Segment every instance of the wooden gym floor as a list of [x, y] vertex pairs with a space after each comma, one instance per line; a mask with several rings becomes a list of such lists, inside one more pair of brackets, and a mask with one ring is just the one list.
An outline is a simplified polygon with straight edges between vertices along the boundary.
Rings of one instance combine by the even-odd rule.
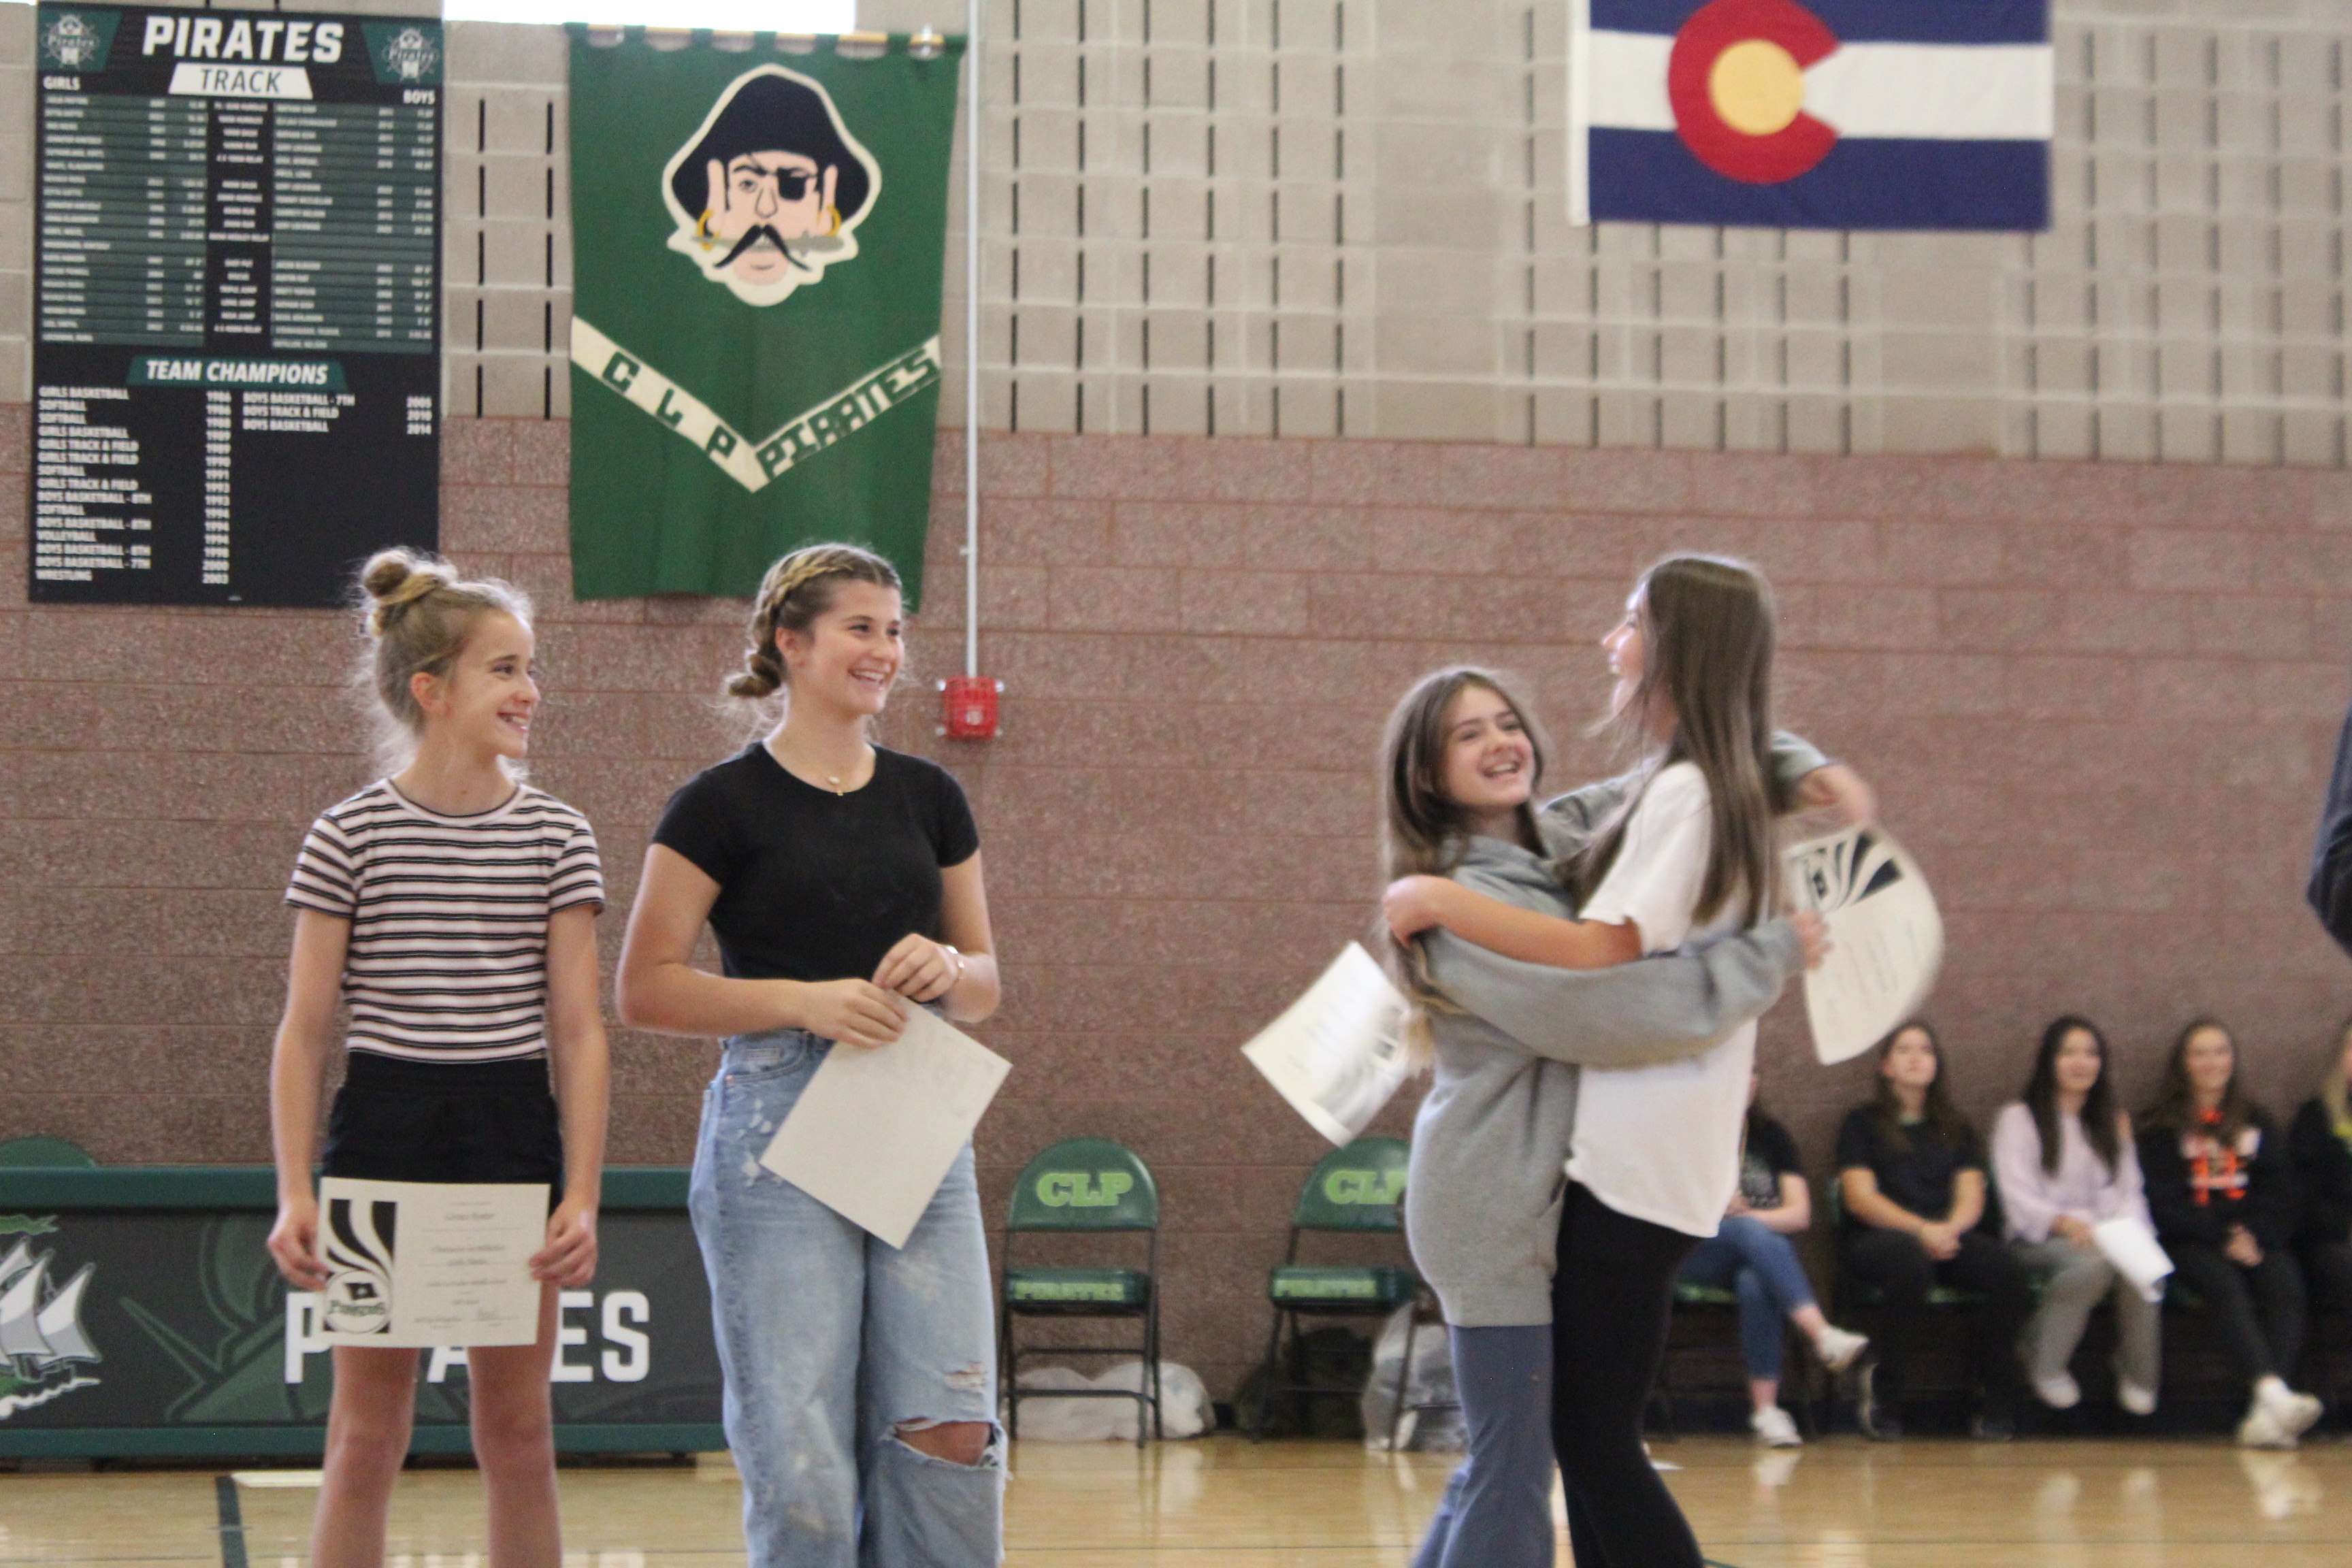
[[[1688, 1438], [1657, 1447], [1712, 1563], [1740, 1568], [2338, 1568], [2352, 1549], [2352, 1444], [2330, 1437], [2293, 1454], [2247, 1454], [2214, 1441], [1977, 1444], [1927, 1439], [1882, 1448], [1845, 1437], [1772, 1455], [1729, 1438]], [[1454, 1461], [1447, 1456], [1373, 1457], [1353, 1445], [1217, 1438], [1147, 1452], [1117, 1444], [1020, 1447], [1008, 1503], [1008, 1568], [1402, 1568]], [[118, 1564], [153, 1568], [299, 1568], [315, 1481], [300, 1472], [146, 1471], [0, 1474], [0, 1566]], [[730, 1568], [741, 1563], [739, 1482], [722, 1455], [690, 1467], [566, 1468], [567, 1568]], [[389, 1568], [483, 1568], [478, 1481], [468, 1469], [413, 1470], [396, 1494]]]

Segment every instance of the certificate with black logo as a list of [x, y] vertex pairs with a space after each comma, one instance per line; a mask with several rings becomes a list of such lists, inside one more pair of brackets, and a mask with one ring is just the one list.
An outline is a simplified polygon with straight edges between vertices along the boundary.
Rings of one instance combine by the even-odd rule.
[[330, 1274], [321, 1306], [325, 1340], [330, 1344], [394, 1347], [472, 1347], [533, 1343], [537, 1340], [541, 1287], [530, 1274], [529, 1260], [544, 1244], [549, 1198], [547, 1184], [415, 1184], [327, 1177], [320, 1182], [320, 1248]]

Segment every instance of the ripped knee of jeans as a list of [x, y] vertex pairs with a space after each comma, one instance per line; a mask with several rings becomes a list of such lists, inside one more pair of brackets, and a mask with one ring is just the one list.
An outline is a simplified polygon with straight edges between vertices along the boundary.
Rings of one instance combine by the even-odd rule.
[[927, 1416], [899, 1421], [893, 1426], [892, 1436], [902, 1444], [931, 1458], [968, 1468], [993, 1468], [1001, 1462], [1000, 1430], [993, 1422], [947, 1420]]

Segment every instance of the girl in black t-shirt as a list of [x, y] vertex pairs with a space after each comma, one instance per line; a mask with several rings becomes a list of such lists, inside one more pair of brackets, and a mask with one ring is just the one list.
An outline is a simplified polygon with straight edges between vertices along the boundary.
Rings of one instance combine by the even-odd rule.
[[1980, 1137], [1949, 1098], [1938, 1044], [1929, 1026], [1916, 1020], [1895, 1030], [1878, 1048], [1878, 1088], [1872, 1102], [1851, 1110], [1840, 1129], [1835, 1157], [1846, 1217], [1839, 1248], [1843, 1265], [1856, 1279], [1881, 1290], [1880, 1355], [1863, 1371], [1859, 1415], [1865, 1435], [1880, 1441], [1899, 1437], [1901, 1390], [1906, 1365], [1927, 1336], [1928, 1290], [1937, 1284], [1979, 1293], [1984, 1301], [1964, 1310], [1982, 1396], [1973, 1427], [1979, 1437], [2001, 1441], [2013, 1434], [2014, 1391], [2021, 1375], [2015, 1342], [2032, 1301], [2024, 1268], [1997, 1238], [1978, 1228], [1987, 1204], [1986, 1159]]
[[[1003, 1465], [998, 1433], [989, 1269], [969, 1143], [902, 1247], [891, 1247], [761, 1165], [759, 1158], [831, 1049], [890, 1049], [910, 1001], [971, 1023], [992, 1014], [999, 997], [976, 830], [961, 787], [936, 763], [873, 745], [866, 736], [903, 665], [899, 579], [887, 560], [848, 545], [795, 551], [769, 570], [752, 613], [745, 671], [728, 689], [740, 698], [788, 695], [787, 717], [763, 741], [688, 781], [670, 801], [649, 847], [617, 979], [620, 1011], [628, 1024], [665, 1033], [725, 1037], [724, 1061], [706, 1098], [689, 1203], [710, 1283], [730, 1443], [744, 1479], [747, 1547], [753, 1568], [824, 1563], [828, 1568], [987, 1568], [1000, 1560]], [[723, 973], [696, 968], [692, 950], [707, 921], [719, 942]]]
[[2238, 1080], [2235, 1040], [2221, 1024], [2209, 1018], [2191, 1021], [2176, 1039], [2156, 1101], [2141, 1118], [2138, 1148], [2148, 1208], [2179, 1280], [2195, 1291], [2210, 1309], [2237, 1369], [2253, 1394], [2236, 1436], [2244, 1447], [2291, 1447], [2322, 1413], [2321, 1401], [2287, 1385], [2300, 1356], [2305, 1315], [2305, 1279], [2293, 1252], [2297, 1205], [2285, 1140], [2267, 1112], [2246, 1095]]

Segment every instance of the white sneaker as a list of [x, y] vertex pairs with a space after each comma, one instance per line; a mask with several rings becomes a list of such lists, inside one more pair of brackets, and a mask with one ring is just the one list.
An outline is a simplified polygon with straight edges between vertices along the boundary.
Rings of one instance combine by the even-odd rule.
[[2255, 1402], [2257, 1406], [2272, 1412], [2290, 1444], [2317, 1421], [2323, 1412], [2322, 1401], [2313, 1395], [2294, 1391], [2275, 1376], [2263, 1379], [2256, 1388]]
[[2036, 1375], [2030, 1380], [2035, 1394], [2045, 1405], [2053, 1410], [2072, 1409], [2080, 1403], [2081, 1391], [2076, 1380], [2068, 1372], [2063, 1371], [2049, 1376]]
[[1869, 1337], [1831, 1325], [1826, 1325], [1813, 1342], [1816, 1352], [1823, 1365], [1833, 1374], [1844, 1372], [1869, 1344]]
[[2126, 1413], [2136, 1416], [2147, 1416], [2154, 1413], [2158, 1405], [2158, 1393], [2156, 1389], [2142, 1386], [2118, 1376], [2116, 1386], [2116, 1404]]
[[1751, 1414], [1750, 1426], [1759, 1442], [1768, 1447], [1787, 1448], [1801, 1447], [1803, 1440], [1790, 1415], [1782, 1407], [1772, 1405], [1757, 1409]]
[[2242, 1447], [2285, 1449], [2296, 1447], [2296, 1438], [2286, 1433], [2276, 1413], [2258, 1398], [2251, 1406], [2237, 1430], [2236, 1441]]

